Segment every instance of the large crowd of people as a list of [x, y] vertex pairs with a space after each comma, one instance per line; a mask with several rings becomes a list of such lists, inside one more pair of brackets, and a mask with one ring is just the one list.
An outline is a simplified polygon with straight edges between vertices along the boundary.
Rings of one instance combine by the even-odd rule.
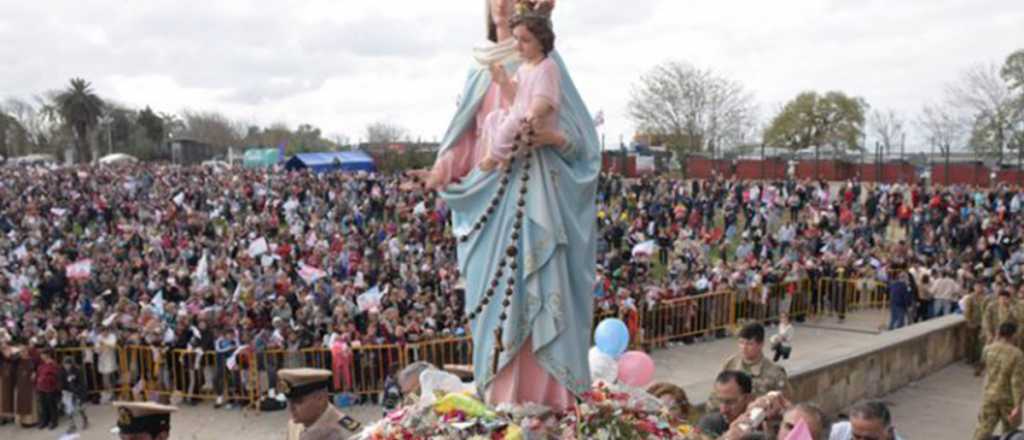
[[[438, 197], [409, 175], [344, 174], [131, 164], [113, 167], [4, 167], [0, 175], [0, 395], [17, 388], [17, 399], [0, 396], [0, 418], [35, 413], [31, 390], [45, 382], [31, 373], [47, 365], [42, 355], [54, 349], [80, 349], [73, 363], [86, 371], [83, 388], [104, 389], [141, 380], [139, 369], [124, 365], [117, 356], [118, 347], [143, 346], [157, 350], [184, 349], [216, 354], [215, 377], [163, 379], [180, 392], [209, 385], [219, 394], [236, 381], [219, 373], [249, 359], [258, 359], [258, 368], [273, 375], [278, 368], [303, 365], [303, 356], [258, 356], [263, 352], [298, 353], [301, 349], [406, 344], [463, 336], [463, 299], [448, 211]], [[661, 177], [627, 178], [604, 174], [598, 190], [598, 281], [594, 293], [598, 311], [620, 316], [695, 295], [734, 289], [764, 299], [770, 286], [795, 281], [841, 277], [887, 283], [893, 327], [964, 309], [983, 338], [993, 338], [1000, 321], [1024, 315], [1017, 302], [1024, 298], [1024, 191], [1003, 185], [990, 188], [849, 182], [690, 180]], [[791, 290], [772, 290], [781, 296], [777, 312], [789, 312]], [[999, 293], [1010, 297], [1009, 307], [989, 309]], [[841, 317], [845, 307], [833, 303]]]

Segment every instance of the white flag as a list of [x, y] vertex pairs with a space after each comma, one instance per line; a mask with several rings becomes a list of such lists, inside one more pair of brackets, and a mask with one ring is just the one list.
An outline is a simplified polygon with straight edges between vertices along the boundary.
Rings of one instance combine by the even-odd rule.
[[649, 240], [635, 245], [632, 251], [632, 256], [645, 255], [652, 255], [657, 250], [658, 246], [654, 240]]
[[252, 242], [249, 247], [248, 252], [250, 256], [254, 258], [266, 253], [268, 249], [268, 245], [266, 239], [262, 237]]
[[201, 288], [205, 287], [209, 285], [208, 266], [208, 258], [207, 253], [208, 252], [204, 251], [200, 260], [197, 265], [196, 269], [193, 275], [193, 279], [195, 280], [196, 286]]
[[24, 244], [20, 246], [14, 251], [14, 254], [15, 258], [19, 260], [23, 259], [28, 256], [28, 253], [25, 245]]

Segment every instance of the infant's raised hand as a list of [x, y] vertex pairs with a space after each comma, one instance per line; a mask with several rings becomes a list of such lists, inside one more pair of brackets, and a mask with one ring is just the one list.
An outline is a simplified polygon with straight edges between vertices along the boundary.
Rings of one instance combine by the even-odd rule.
[[501, 86], [507, 86], [510, 82], [508, 75], [504, 67], [500, 63], [490, 64], [489, 68], [493, 81]]

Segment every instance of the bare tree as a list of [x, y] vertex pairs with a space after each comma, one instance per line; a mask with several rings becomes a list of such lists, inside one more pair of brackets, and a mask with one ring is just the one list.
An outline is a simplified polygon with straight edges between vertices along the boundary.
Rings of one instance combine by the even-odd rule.
[[[236, 145], [242, 140], [245, 130], [240, 124], [217, 112], [204, 112], [185, 110], [182, 114], [184, 129], [179, 136], [198, 140], [219, 147], [226, 147]], [[175, 125], [171, 123], [172, 130]]]
[[954, 107], [969, 112], [971, 121], [971, 134], [970, 147], [976, 152], [997, 157], [1001, 163], [1004, 158], [1005, 150], [1011, 146], [1015, 133], [1014, 106], [1012, 93], [1008, 85], [1000, 76], [1000, 67], [993, 64], [975, 66], [965, 71], [957, 82], [949, 86], [946, 92], [948, 103]]
[[891, 110], [883, 112], [876, 110], [871, 113], [869, 120], [869, 124], [872, 133], [877, 139], [882, 146], [886, 155], [891, 154], [894, 148], [901, 142], [906, 133], [903, 120], [895, 111]]
[[367, 142], [371, 144], [387, 144], [397, 142], [407, 137], [407, 131], [403, 128], [397, 125], [388, 122], [378, 121], [368, 125], [366, 129], [366, 134]]
[[949, 163], [952, 150], [965, 142], [969, 124], [965, 117], [953, 107], [947, 104], [929, 104], [924, 107], [917, 121], [918, 126], [926, 136], [929, 143], [939, 149], [945, 160], [944, 174], [944, 181], [949, 182]]
[[350, 137], [342, 133], [336, 133], [330, 136], [330, 138], [334, 143], [338, 150], [339, 149], [350, 146], [351, 145], [351, 141]]
[[[23, 100], [15, 98], [8, 98], [0, 106], [0, 113], [6, 121], [3, 125], [8, 132], [4, 133], [6, 152], [7, 156], [14, 156], [32, 153], [41, 151], [36, 143], [37, 139], [35, 128], [40, 121], [38, 117], [39, 113], [34, 106]], [[15, 143], [15, 130], [20, 138]]]
[[627, 106], [628, 113], [641, 132], [666, 143], [676, 154], [681, 161], [686, 153], [707, 151], [713, 153], [742, 143], [753, 133], [756, 110], [753, 97], [741, 84], [718, 75], [710, 70], [699, 69], [685, 62], [669, 61], [657, 66], [649, 72], [643, 75], [633, 89], [631, 98]]

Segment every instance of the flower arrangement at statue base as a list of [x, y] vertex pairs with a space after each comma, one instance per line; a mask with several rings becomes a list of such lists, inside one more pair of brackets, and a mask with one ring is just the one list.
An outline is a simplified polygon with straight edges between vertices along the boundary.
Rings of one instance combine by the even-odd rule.
[[695, 431], [688, 425], [675, 426], [669, 422], [661, 402], [643, 391], [599, 382], [581, 397], [581, 401], [572, 409], [563, 413], [554, 412], [545, 407], [533, 404], [519, 405], [502, 404], [495, 408], [489, 408], [477, 398], [465, 393], [448, 393], [431, 402], [424, 401], [396, 410], [358, 435], [356, 439], [369, 440], [456, 439], [465, 440], [520, 440], [543, 439], [575, 440], [594, 439], [668, 439], [689, 440], [697, 438]]

